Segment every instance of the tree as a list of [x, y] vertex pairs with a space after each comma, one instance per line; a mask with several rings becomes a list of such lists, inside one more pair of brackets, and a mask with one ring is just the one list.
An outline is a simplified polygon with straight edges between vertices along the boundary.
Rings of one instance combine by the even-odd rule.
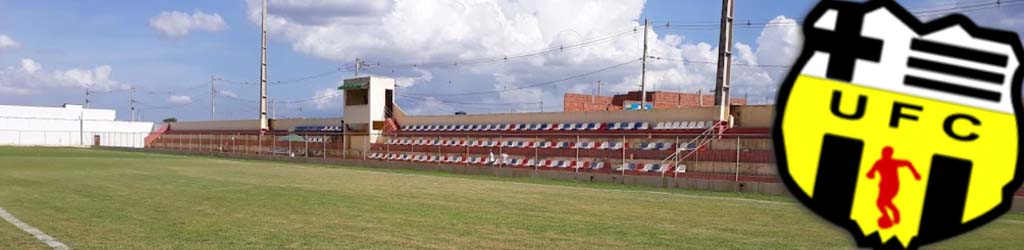
[[171, 118], [167, 118], [163, 120], [163, 123], [170, 123], [177, 122], [177, 119], [173, 117], [169, 117]]

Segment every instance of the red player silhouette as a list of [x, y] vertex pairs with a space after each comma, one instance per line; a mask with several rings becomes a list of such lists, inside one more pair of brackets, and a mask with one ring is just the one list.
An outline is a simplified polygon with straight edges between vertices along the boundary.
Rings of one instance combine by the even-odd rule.
[[[879, 182], [879, 194], [876, 203], [882, 215], [878, 220], [878, 226], [882, 229], [887, 229], [900, 222], [900, 213], [893, 201], [900, 188], [899, 177], [899, 168], [905, 166], [910, 170], [916, 180], [921, 180], [920, 176], [911, 162], [907, 160], [897, 159], [892, 158], [894, 149], [890, 146], [886, 146], [882, 151], [882, 158], [876, 161], [866, 177], [873, 180], [876, 172], [880, 173]], [[892, 217], [888, 211], [891, 211]]]

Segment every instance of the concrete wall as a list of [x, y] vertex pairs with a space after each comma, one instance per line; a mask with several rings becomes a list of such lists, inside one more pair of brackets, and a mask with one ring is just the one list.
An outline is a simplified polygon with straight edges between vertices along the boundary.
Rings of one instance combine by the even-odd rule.
[[[563, 97], [563, 107], [566, 112], [595, 111], [618, 110], [622, 110], [624, 106], [628, 106], [633, 103], [639, 103], [641, 99], [640, 91], [633, 91], [625, 94], [610, 96], [599, 96], [587, 94], [565, 93]], [[713, 94], [707, 95], [700, 95], [693, 93], [686, 93], [662, 91], [656, 91], [652, 92], [647, 92], [648, 98], [648, 102], [652, 104], [654, 109], [673, 109], [697, 107], [710, 107], [716, 105]], [[734, 105], [745, 105], [747, 101], [743, 98], [731, 98], [730, 102]]]
[[[417, 116], [395, 116], [401, 125], [463, 124], [529, 123], [595, 122], [616, 122], [639, 121], [655, 122], [664, 121], [689, 121], [714, 120], [716, 107], [693, 107], [681, 109], [662, 109], [639, 111], [625, 111], [621, 110], [577, 112], [516, 113], [492, 114], [473, 114], [457, 116], [451, 115]], [[734, 106], [732, 110], [738, 127], [753, 128], [763, 128], [770, 127], [774, 116], [774, 105], [757, 105], [755, 106]]]
[[270, 121], [272, 130], [292, 130], [298, 126], [338, 126], [342, 125], [342, 120], [339, 116], [338, 118], [326, 118], [304, 119], [274, 119]]
[[76, 120], [82, 119], [87, 120], [94, 120], [113, 121], [116, 117], [116, 111], [103, 109], [87, 109], [80, 105], [67, 104], [62, 107], [42, 107], [28, 106], [0, 105], [0, 117], [9, 118], [44, 119], [53, 119]]
[[241, 130], [258, 131], [260, 127], [259, 120], [255, 119], [251, 120], [215, 121], [199, 121], [177, 122], [169, 123], [171, 131], [207, 131], [230, 130]]
[[452, 115], [418, 116], [412, 116], [396, 117], [400, 125], [462, 124], [486, 124], [509, 123], [556, 123], [579, 122], [618, 122], [641, 121], [651, 122], [666, 121], [689, 121], [712, 120], [715, 113], [715, 107], [704, 107], [677, 110], [611, 111], [575, 112], [518, 113], [494, 114], [473, 114], [456, 116]]
[[732, 112], [736, 118], [736, 126], [746, 128], [764, 128], [771, 127], [774, 116], [774, 105], [756, 105], [754, 106], [735, 106], [732, 108]]
[[[223, 120], [221, 121], [187, 121], [170, 123], [171, 130], [176, 131], [236, 131], [240, 130], [255, 131], [259, 131], [259, 124], [258, 120]], [[270, 120], [270, 125], [272, 130], [292, 130], [298, 126], [340, 126], [342, 121], [341, 118], [314, 118], [310, 119], [298, 118], [290, 119], [274, 119]]]

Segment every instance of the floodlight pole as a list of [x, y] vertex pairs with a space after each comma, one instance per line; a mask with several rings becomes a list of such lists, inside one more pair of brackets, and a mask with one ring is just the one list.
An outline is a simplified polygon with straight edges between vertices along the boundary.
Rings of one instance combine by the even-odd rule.
[[646, 67], [648, 44], [647, 39], [648, 35], [649, 21], [645, 18], [644, 28], [643, 49], [642, 65], [641, 78], [641, 105], [640, 109], [642, 110], [646, 109], [647, 100], [646, 91]]
[[[717, 76], [716, 79], [715, 102], [719, 107], [717, 120], [729, 122], [730, 114], [730, 87], [732, 50], [733, 36], [732, 38], [733, 27], [734, 0], [723, 0], [720, 35]], [[731, 126], [734, 124], [727, 124]]]
[[269, 123], [267, 117], [267, 61], [266, 57], [267, 47], [267, 30], [266, 26], [267, 8], [267, 0], [262, 0], [261, 31], [261, 52], [260, 85], [260, 116], [259, 114], [261, 136], [267, 131], [269, 130]]

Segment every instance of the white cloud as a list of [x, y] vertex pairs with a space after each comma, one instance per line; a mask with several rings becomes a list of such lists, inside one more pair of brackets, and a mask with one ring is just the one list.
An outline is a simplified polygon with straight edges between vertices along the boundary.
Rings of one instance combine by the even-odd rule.
[[0, 35], [0, 49], [15, 48], [21, 47], [20, 46], [20, 44], [16, 41], [14, 40], [10, 37], [6, 35]]
[[192, 102], [192, 98], [190, 96], [176, 95], [172, 95], [167, 98], [167, 102], [174, 104], [187, 104]]
[[286, 17], [293, 22], [309, 24], [320, 24], [334, 22], [366, 22], [359, 19], [366, 17], [372, 17], [384, 14], [391, 8], [393, 2], [385, 0], [374, 0], [370, 1], [362, 0], [281, 0], [277, 1], [270, 1], [268, 5], [268, 11]]
[[433, 75], [430, 71], [419, 69], [412, 69], [420, 76], [408, 77], [399, 77], [395, 79], [397, 87], [402, 88], [407, 88], [411, 87], [418, 82], [428, 82], [433, 79]]
[[[297, 52], [340, 62], [349, 62], [358, 57], [388, 64], [447, 62], [513, 55], [592, 40], [630, 30], [637, 26], [644, 4], [642, 0], [614, 1], [571, 0], [565, 1], [530, 0], [414, 1], [271, 1], [268, 29], [272, 37], [285, 41]], [[441, 68], [396, 69], [381, 75], [395, 78], [405, 93], [454, 93], [495, 91], [517, 88], [576, 75], [617, 64], [641, 56], [643, 29], [583, 47], [494, 64]], [[714, 88], [717, 56], [715, 45], [697, 41], [687, 41], [681, 35], [661, 34], [656, 30], [650, 32], [649, 54], [676, 60], [649, 60], [647, 70], [648, 90], [695, 92]], [[439, 97], [431, 106], [450, 101], [501, 102], [524, 103], [545, 100], [545, 106], [560, 104], [562, 94], [569, 90], [589, 90], [595, 81], [603, 80], [605, 94], [639, 90], [639, 62], [596, 74], [542, 87], [482, 95]], [[737, 64], [789, 64], [800, 48], [800, 29], [795, 20], [780, 16], [764, 29], [756, 44], [737, 43], [734, 60]], [[781, 70], [744, 66], [733, 71], [734, 86], [749, 92], [772, 91]], [[260, 18], [260, 1], [247, 0], [249, 20], [258, 26]], [[498, 111], [538, 109], [536, 103], [493, 108]], [[410, 113], [426, 109], [406, 107]], [[682, 59], [707, 63], [681, 63]], [[410, 102], [429, 102], [429, 100], [406, 100]], [[469, 108], [456, 103], [455, 108]], [[367, 10], [356, 12], [341, 9]]]
[[40, 64], [31, 59], [25, 58], [21, 60], [21, 69], [26, 72], [31, 74], [34, 73], [38, 72], [42, 67]]
[[437, 98], [431, 97], [424, 97], [426, 98], [416, 99], [415, 100], [416, 105], [412, 105], [411, 107], [404, 107], [403, 111], [410, 114], [431, 115], [452, 114], [456, 111], [467, 111], [472, 112], [472, 110], [458, 109], [454, 108], [450, 105], [443, 102]]
[[228, 90], [217, 90], [217, 92], [225, 96], [233, 98], [238, 98], [238, 95], [232, 91]]
[[803, 37], [799, 26], [795, 20], [782, 16], [778, 16], [769, 22], [757, 39], [757, 43], [759, 47], [756, 53], [757, 61], [762, 64], [775, 65], [787, 65], [791, 64], [799, 54], [802, 47]]
[[158, 31], [164, 36], [170, 38], [182, 38], [194, 31], [219, 32], [227, 29], [227, 26], [222, 17], [216, 13], [208, 14], [196, 9], [192, 14], [177, 11], [169, 12], [165, 11], [150, 19], [150, 27]]
[[54, 75], [55, 79], [61, 82], [72, 83], [82, 87], [109, 90], [117, 83], [110, 79], [110, 74], [112, 71], [112, 67], [108, 65], [102, 65], [91, 70], [85, 69], [72, 69], [64, 71], [56, 70]]
[[316, 91], [316, 92], [313, 98], [313, 102], [315, 106], [318, 110], [324, 110], [330, 107], [339, 107], [340, 110], [341, 102], [341, 91], [334, 88], [327, 88]]
[[97, 91], [107, 91], [125, 89], [128, 85], [123, 84], [111, 78], [113, 69], [110, 65], [102, 65], [89, 69], [74, 68], [47, 72], [41, 64], [30, 58], [23, 58], [18, 67], [9, 67], [0, 71], [0, 94], [28, 95], [37, 93], [37, 91], [53, 88], [87, 88]]

